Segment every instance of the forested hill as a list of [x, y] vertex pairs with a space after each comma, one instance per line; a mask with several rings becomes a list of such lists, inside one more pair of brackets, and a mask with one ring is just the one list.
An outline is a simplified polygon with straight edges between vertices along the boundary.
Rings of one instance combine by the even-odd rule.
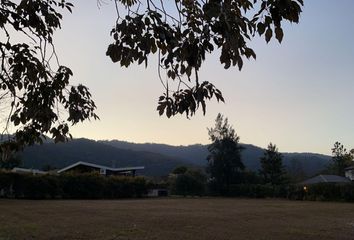
[[[142, 151], [148, 151], [158, 153], [172, 157], [178, 158], [198, 166], [205, 166], [207, 163], [206, 158], [208, 154], [207, 145], [198, 144], [185, 146], [173, 146], [165, 144], [146, 143], [140, 144], [116, 140], [109, 141], [99, 141], [101, 142], [118, 148]], [[324, 169], [330, 160], [330, 156], [313, 153], [282, 153], [284, 158], [284, 163], [287, 168], [292, 171], [298, 171], [303, 170], [306, 175], [312, 175]], [[263, 155], [264, 149], [250, 144], [241, 144], [244, 148], [242, 155], [242, 159], [247, 168], [253, 171], [259, 169], [260, 165], [259, 158]]]
[[[153, 176], [161, 176], [166, 175], [173, 169], [178, 166], [184, 165], [198, 167], [205, 167], [207, 163], [206, 158], [208, 154], [206, 145], [173, 146], [164, 144], [156, 144], [152, 143], [138, 144], [115, 140], [109, 141], [97, 141], [86, 139], [75, 139], [66, 143], [55, 144], [51, 142], [46, 143], [40, 146], [27, 147], [21, 155], [24, 167], [35, 168], [41, 169], [47, 166], [57, 168], [61, 168], [78, 161], [83, 161], [110, 166], [122, 167], [133, 166], [145, 166], [145, 170], [141, 174]], [[330, 158], [329, 156], [310, 153], [283, 153], [285, 165], [292, 171], [301, 171], [308, 175], [312, 175], [323, 169], [327, 164]], [[242, 144], [245, 149], [242, 153], [242, 159], [247, 168], [256, 171], [259, 167], [259, 159], [263, 154], [264, 149], [248, 144]]]
[[45, 167], [49, 166], [53, 168], [62, 168], [78, 161], [83, 161], [108, 166], [120, 167], [137, 166], [145, 166], [145, 169], [136, 173], [140, 174], [154, 176], [161, 176], [166, 175], [172, 171], [176, 166], [189, 165], [188, 163], [176, 158], [156, 153], [145, 151], [135, 151], [127, 149], [121, 149], [102, 143], [93, 140], [85, 139], [74, 139], [74, 140], [64, 143], [55, 144], [50, 142], [40, 145], [32, 146], [25, 149], [23, 153], [20, 154], [24, 167], [42, 169]]

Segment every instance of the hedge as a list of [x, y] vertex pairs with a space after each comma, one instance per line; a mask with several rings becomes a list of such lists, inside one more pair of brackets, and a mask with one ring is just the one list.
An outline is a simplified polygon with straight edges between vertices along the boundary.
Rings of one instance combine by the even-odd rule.
[[[91, 173], [87, 174], [42, 175], [21, 174], [3, 171], [0, 171], [0, 197], [26, 199], [112, 199], [142, 197], [147, 193], [148, 185], [144, 177], [112, 176], [103, 176]], [[305, 192], [302, 186], [286, 185], [273, 186], [269, 185], [253, 184], [239, 184], [231, 185], [229, 191], [225, 196], [234, 197], [264, 198], [268, 197], [285, 198], [297, 200], [344, 201], [354, 202], [354, 183], [335, 184], [329, 183], [322, 183], [307, 186], [307, 190]], [[216, 195], [208, 185], [209, 191], [207, 195]], [[198, 190], [198, 193], [193, 192], [193, 195], [203, 195]], [[182, 195], [187, 194], [192, 194], [183, 192]], [[187, 182], [181, 181], [185, 184]]]
[[300, 200], [323, 201], [337, 201], [354, 202], [354, 183], [320, 183], [307, 186], [306, 191], [303, 186], [297, 185], [275, 185], [277, 186], [254, 184], [243, 184], [231, 185], [229, 190], [228, 196], [242, 197], [259, 198], [272, 197], [281, 198], [285, 198], [293, 200]]
[[354, 202], [354, 183], [318, 183], [320, 184], [315, 184], [307, 186], [307, 190], [304, 194], [304, 199], [306, 200], [333, 201], [341, 201]]
[[7, 198], [41, 199], [108, 199], [125, 198], [142, 197], [147, 191], [147, 183], [143, 177], [113, 176], [103, 176], [96, 174], [75, 174], [53, 175], [41, 175], [21, 174], [1, 171], [0, 174], [0, 196]]
[[169, 184], [170, 184], [169, 188], [170, 190], [173, 195], [194, 196], [201, 196], [205, 195], [206, 189], [206, 176], [201, 172], [197, 170], [189, 170], [184, 173], [180, 174], [174, 174], [170, 175], [169, 180]]
[[262, 198], [270, 197], [279, 198], [288, 198], [291, 190], [291, 186], [285, 185], [279, 185], [271, 186], [273, 185], [251, 184], [234, 184], [236, 185], [231, 185], [228, 194], [227, 192], [227, 196], [238, 197]]

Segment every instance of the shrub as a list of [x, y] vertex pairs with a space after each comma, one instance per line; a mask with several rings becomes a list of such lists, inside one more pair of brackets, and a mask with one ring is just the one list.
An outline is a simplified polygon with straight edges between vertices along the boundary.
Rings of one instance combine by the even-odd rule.
[[63, 198], [72, 199], [96, 199], [103, 198], [104, 177], [97, 174], [91, 173], [87, 173], [83, 174], [67, 174], [59, 176], [61, 183], [63, 191]]
[[201, 196], [205, 194], [206, 178], [205, 173], [204, 175], [201, 171], [189, 169], [185, 173], [181, 174], [172, 174], [170, 177], [170, 189], [172, 194], [179, 195], [188, 196], [186, 195], [193, 196]]

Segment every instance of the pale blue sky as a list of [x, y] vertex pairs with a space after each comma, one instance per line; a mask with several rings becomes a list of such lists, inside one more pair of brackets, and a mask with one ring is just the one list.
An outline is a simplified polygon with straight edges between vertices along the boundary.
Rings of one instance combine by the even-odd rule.
[[188, 121], [183, 115], [172, 118], [160, 117], [156, 111], [157, 99], [163, 91], [157, 76], [155, 60], [151, 61], [148, 70], [141, 66], [133, 66], [127, 70], [113, 63], [105, 56], [106, 48], [111, 41], [109, 33], [115, 21], [115, 11], [111, 2], [98, 9], [95, 0], [77, 1], [72, 15], [66, 15], [61, 30], [55, 36], [57, 47], [61, 63], [71, 67], [74, 72], [73, 84], [82, 83], [89, 87], [97, 104], [100, 121], [89, 122], [73, 127], [72, 132], [75, 137], [84, 137], [96, 139], [117, 139], [138, 142], [155, 142], [180, 145], [209, 142], [206, 128], [213, 126], [215, 117], [219, 112], [227, 116], [243, 142], [265, 147], [270, 141], [276, 144], [281, 151], [316, 152], [328, 154], [335, 141], [340, 141], [348, 148], [354, 147], [354, 112], [353, 108], [354, 98], [354, 1], [350, 0], [335, 1], [331, 0], [305, 0], [305, 5], [300, 24], [286, 25], [284, 41], [281, 45], [274, 41], [269, 44], [258, 38], [251, 44], [257, 54], [257, 60], [246, 62], [241, 73], [236, 69], [224, 70], [218, 61], [218, 55], [210, 56], [201, 71], [201, 78], [215, 84], [223, 93], [226, 100], [226, 104], [209, 103], [205, 117], [200, 113]]

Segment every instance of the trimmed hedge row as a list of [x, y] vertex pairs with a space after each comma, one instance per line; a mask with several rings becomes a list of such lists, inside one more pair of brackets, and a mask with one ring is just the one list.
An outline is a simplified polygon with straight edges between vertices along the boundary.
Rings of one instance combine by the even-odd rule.
[[280, 185], [274, 186], [270, 185], [254, 184], [233, 184], [235, 185], [231, 185], [229, 191], [226, 195], [232, 197], [240, 197], [261, 198], [271, 197], [280, 198], [289, 198], [290, 193], [292, 190], [292, 186], [284, 185]]
[[143, 177], [111, 176], [106, 177], [96, 174], [76, 174], [54, 175], [41, 175], [21, 174], [9, 172], [0, 172], [0, 196], [8, 198], [42, 199], [108, 199], [125, 198], [142, 197], [147, 191], [147, 183]]
[[265, 198], [269, 197], [272, 198], [285, 198], [293, 200], [300, 200], [323, 201], [337, 201], [354, 202], [354, 183], [343, 183], [339, 184], [331, 183], [320, 183], [307, 186], [307, 190], [304, 190], [303, 186], [289, 185], [280, 185], [276, 186], [255, 184], [239, 184], [230, 186], [230, 190], [227, 196], [236, 197]]
[[318, 183], [320, 184], [316, 184], [307, 186], [307, 190], [304, 194], [304, 199], [306, 200], [327, 201], [339, 201], [354, 202], [354, 183], [343, 183], [339, 184], [333, 183]]
[[[111, 176], [107, 177], [96, 174], [76, 174], [54, 175], [40, 175], [22, 174], [0, 171], [0, 197], [26, 199], [112, 199], [141, 197], [147, 193], [148, 187], [148, 182], [142, 177]], [[297, 200], [336, 201], [341, 201], [354, 202], [354, 183], [339, 184], [322, 183], [307, 186], [306, 192], [302, 186], [284, 185], [275, 186], [256, 184], [239, 184], [231, 185], [229, 191], [225, 196], [234, 197], [266, 198], [268, 197], [285, 198]], [[215, 195], [215, 192], [210, 192], [210, 185], [208, 195]]]

